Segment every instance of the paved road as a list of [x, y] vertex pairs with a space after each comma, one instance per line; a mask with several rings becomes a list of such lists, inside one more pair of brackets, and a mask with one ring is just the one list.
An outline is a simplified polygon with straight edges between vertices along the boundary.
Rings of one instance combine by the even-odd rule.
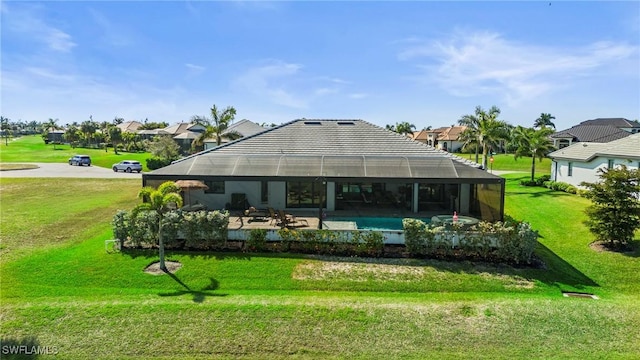
[[59, 178], [63, 177], [78, 178], [118, 178], [141, 179], [141, 174], [121, 172], [116, 173], [109, 169], [96, 166], [73, 166], [63, 163], [27, 163], [39, 166], [36, 169], [0, 171], [0, 177], [7, 178], [30, 177], [46, 177]]

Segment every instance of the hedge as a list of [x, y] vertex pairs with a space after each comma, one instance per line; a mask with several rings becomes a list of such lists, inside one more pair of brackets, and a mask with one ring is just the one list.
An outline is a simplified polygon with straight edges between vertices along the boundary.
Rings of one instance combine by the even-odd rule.
[[444, 226], [438, 226], [427, 224], [419, 219], [403, 219], [403, 224], [406, 248], [410, 255], [414, 257], [445, 258], [461, 258], [505, 262], [519, 264], [531, 264], [533, 252], [537, 243], [538, 233], [532, 229], [528, 223], [521, 222], [513, 224], [499, 222], [493, 223], [485, 222], [466, 228], [459, 224]]

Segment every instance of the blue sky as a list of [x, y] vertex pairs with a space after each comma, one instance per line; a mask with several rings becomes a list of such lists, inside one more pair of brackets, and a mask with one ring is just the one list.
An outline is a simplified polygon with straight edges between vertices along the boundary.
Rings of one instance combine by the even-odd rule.
[[165, 121], [172, 123], [189, 120], [192, 115], [207, 115], [212, 105], [236, 107], [238, 120], [246, 118], [259, 123], [280, 123], [299, 118], [360, 118], [381, 126], [407, 121], [419, 128], [449, 126], [479, 105], [487, 109], [496, 104], [502, 111], [500, 118], [514, 125], [531, 126], [541, 112], [553, 114], [559, 130], [585, 120], [600, 117], [640, 118], [640, 2], [506, 1], [484, 2], [260, 2], [238, 1], [33, 2], [3, 1], [1, 5], [1, 114], [15, 121], [58, 119], [60, 124], [86, 120], [111, 121], [115, 116], [131, 120]]

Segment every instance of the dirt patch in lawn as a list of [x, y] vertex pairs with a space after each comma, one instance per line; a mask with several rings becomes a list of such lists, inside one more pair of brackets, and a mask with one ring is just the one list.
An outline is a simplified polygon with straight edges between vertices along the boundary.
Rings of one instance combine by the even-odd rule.
[[[149, 274], [156, 275], [161, 275], [167, 273], [161, 269], [160, 270], [160, 266], [159, 262], [155, 262], [145, 267], [144, 272]], [[179, 262], [171, 261], [165, 261], [165, 265], [169, 273], [174, 273], [179, 270], [182, 266], [183, 265]]]

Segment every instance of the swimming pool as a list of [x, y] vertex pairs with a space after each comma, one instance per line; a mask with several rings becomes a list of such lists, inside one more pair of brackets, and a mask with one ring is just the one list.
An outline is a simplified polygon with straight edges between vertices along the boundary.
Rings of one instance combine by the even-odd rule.
[[[403, 230], [402, 222], [403, 218], [399, 217], [333, 217], [326, 220], [335, 221], [347, 222], [351, 222], [356, 223], [357, 229], [374, 230]], [[418, 219], [427, 223], [431, 222], [429, 218], [425, 219]]]

